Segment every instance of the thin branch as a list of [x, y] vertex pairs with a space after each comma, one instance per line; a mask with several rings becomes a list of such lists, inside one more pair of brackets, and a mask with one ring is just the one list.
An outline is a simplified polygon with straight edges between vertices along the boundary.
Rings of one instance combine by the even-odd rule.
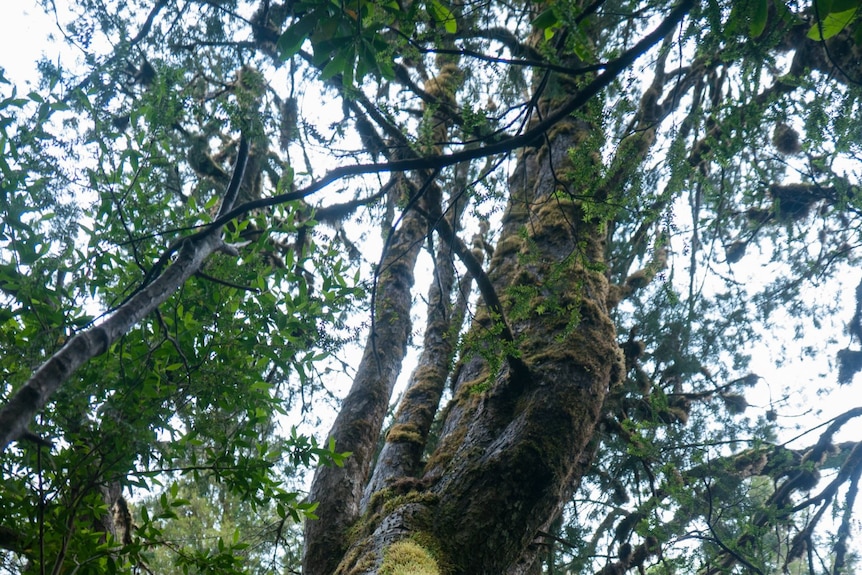
[[[0, 410], [0, 453], [11, 443], [23, 436], [30, 421], [47, 403], [50, 398], [75, 371], [91, 359], [108, 351], [111, 345], [176, 292], [185, 281], [200, 269], [203, 263], [223, 242], [217, 233], [221, 226], [208, 228], [208, 233], [190, 237], [183, 240], [176, 259], [161, 275], [131, 297], [101, 324], [79, 333], [69, 339], [66, 345], [39, 367], [31, 377], [10, 399]], [[240, 145], [230, 184], [227, 189], [221, 213], [229, 209], [236, 196], [245, 168], [248, 157], [248, 146]]]
[[378, 192], [366, 198], [359, 198], [342, 203], [313, 209], [313, 215], [315, 220], [325, 222], [339, 222], [359, 208], [371, 204], [385, 196], [393, 186], [396, 180], [392, 179], [383, 185]]
[[[448, 243], [475, 280], [477, 286], [490, 312], [494, 322], [498, 323], [502, 327], [500, 335], [504, 341], [510, 344], [514, 344], [515, 340], [512, 330], [508, 324], [502, 304], [490, 279], [485, 272], [481, 263], [473, 254], [471, 250], [457, 235], [444, 217], [434, 217], [417, 206], [416, 210], [428, 219], [430, 224], [435, 227], [444, 239]], [[513, 348], [506, 352], [506, 358], [510, 368], [520, 382], [528, 381], [530, 373], [528, 367], [521, 358], [515, 355]]]
[[838, 540], [834, 547], [835, 557], [834, 561], [833, 574], [838, 575], [845, 572], [844, 569], [848, 547], [847, 542], [852, 533], [853, 523], [853, 514], [856, 500], [858, 495], [859, 489], [860, 470], [857, 469], [849, 485], [844, 504], [844, 513], [841, 524], [838, 529], [836, 534]]
[[[607, 86], [627, 67], [659, 41], [684, 18], [694, 5], [697, 0], [683, 0], [656, 29], [617, 59], [608, 64], [605, 71], [542, 121], [523, 133], [482, 146], [448, 154], [411, 158], [389, 162], [358, 164], [338, 167], [331, 170], [321, 178], [302, 189], [244, 203], [216, 219], [210, 226], [214, 228], [222, 226], [229, 221], [250, 211], [304, 198], [324, 189], [333, 183], [347, 177], [376, 173], [440, 169], [463, 162], [498, 154], [504, 154], [533, 143], [558, 123], [580, 108]], [[195, 235], [204, 235], [210, 232], [206, 227]]]
[[259, 289], [254, 287], [246, 286], [233, 282], [214, 277], [199, 270], [195, 275], [202, 278], [217, 284], [242, 291], [246, 291], [254, 293], [260, 293]]

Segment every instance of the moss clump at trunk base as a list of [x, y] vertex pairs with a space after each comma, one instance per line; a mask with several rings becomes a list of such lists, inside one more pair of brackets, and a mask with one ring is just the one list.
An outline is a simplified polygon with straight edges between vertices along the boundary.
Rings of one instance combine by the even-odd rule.
[[384, 558], [379, 570], [379, 575], [442, 575], [437, 562], [429, 552], [416, 542], [406, 539], [393, 544], [384, 552]]

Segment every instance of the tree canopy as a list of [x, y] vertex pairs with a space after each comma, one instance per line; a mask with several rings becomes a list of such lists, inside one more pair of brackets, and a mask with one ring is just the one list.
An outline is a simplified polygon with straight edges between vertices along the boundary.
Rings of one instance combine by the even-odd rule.
[[0, 449], [0, 570], [11, 573], [216, 573], [395, 574], [850, 573], [856, 568], [862, 443], [852, 434], [862, 406], [847, 405], [826, 420], [797, 419], [799, 403], [817, 397], [799, 381], [776, 381], [763, 359], [822, 373], [820, 397], [851, 386], [862, 367], [862, 192], [862, 17], [859, 0], [637, 0], [480, 1], [422, 0], [77, 0], [65, 8], [39, 0], [56, 22], [54, 52], [38, 61], [39, 83], [26, 89], [0, 73]]

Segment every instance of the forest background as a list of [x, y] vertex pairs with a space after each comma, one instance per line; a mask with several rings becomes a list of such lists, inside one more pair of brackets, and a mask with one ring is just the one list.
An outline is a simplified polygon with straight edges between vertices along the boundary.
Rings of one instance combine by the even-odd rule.
[[[862, 453], [847, 426], [861, 411], [849, 406], [820, 425], [797, 419], [808, 381], [782, 382], [754, 351], [826, 374], [821, 398], [836, 380], [848, 385], [861, 364], [860, 290], [853, 290], [858, 239], [858, 2], [626, 2], [558, 3], [162, 2], [149, 5], [80, 2], [58, 12], [60, 42], [79, 54], [75, 63], [46, 57], [38, 86], [27, 95], [4, 83], [2, 329], [4, 483], [0, 505], [0, 543], [7, 572], [193, 572], [420, 573], [852, 572], [855, 501]], [[324, 403], [339, 413], [328, 436], [304, 418]], [[433, 262], [434, 278], [411, 289], [422, 252]], [[388, 409], [398, 377], [407, 384], [396, 415]], [[418, 358], [411, 374], [400, 368], [411, 340]], [[305, 470], [321, 463], [306, 494]]]

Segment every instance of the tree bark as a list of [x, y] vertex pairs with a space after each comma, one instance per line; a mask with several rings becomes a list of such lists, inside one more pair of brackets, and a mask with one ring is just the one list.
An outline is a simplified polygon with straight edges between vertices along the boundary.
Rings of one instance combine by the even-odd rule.
[[[569, 152], [584, 148], [598, 127], [569, 115], [635, 58], [664, 37], [693, 4], [683, 1], [660, 26], [580, 90], [569, 80], [552, 76], [537, 103], [542, 112], [538, 126], [555, 119], [542, 139], [523, 149], [509, 182], [509, 198], [498, 242], [481, 292], [486, 305], [478, 310], [454, 377], [454, 398], [445, 409], [439, 443], [420, 474], [414, 477], [404, 465], [400, 479], [388, 460], [383, 461], [389, 481], [372, 485], [361, 513], [354, 502], [365, 474], [353, 475], [349, 486], [320, 482], [318, 474], [311, 496], [339, 502], [338, 517], [319, 507], [320, 524], [307, 523], [305, 545], [319, 554], [314, 563], [305, 562], [305, 572], [312, 575], [392, 573], [395, 550], [433, 567], [429, 572], [464, 574], [536, 573], [541, 535], [556, 518], [593, 459], [597, 444], [596, 429], [607, 392], [623, 378], [624, 361], [609, 314], [610, 285], [605, 274], [606, 222], [591, 206], [606, 204], [612, 182], [578, 177]], [[650, 130], [629, 153], [645, 154], [652, 142]], [[335, 426], [349, 426], [350, 395]], [[362, 452], [362, 466], [372, 454]], [[350, 394], [363, 392], [356, 384]]]
[[302, 571], [308, 575], [325, 575], [333, 572], [346, 547], [347, 531], [358, 518], [361, 499], [370, 470], [374, 452], [395, 382], [400, 372], [412, 325], [410, 315], [412, 303], [411, 297], [416, 259], [429, 230], [427, 221], [415, 211], [408, 211], [393, 235], [380, 269], [375, 311], [376, 320], [352, 385], [329, 434], [338, 450], [351, 452], [343, 467], [326, 466], [317, 468], [308, 499], [319, 503], [316, 513], [327, 520], [306, 522]]
[[[510, 200], [489, 275], [506, 308], [521, 358], [530, 370], [526, 380], [503, 363], [495, 367], [486, 358], [495, 344], [495, 319], [480, 310], [472, 330], [473, 354], [463, 359], [453, 401], [443, 427], [441, 443], [429, 461], [421, 480], [394, 486], [371, 503], [357, 539], [336, 573], [376, 573], [383, 561], [383, 552], [389, 544], [409, 535], [426, 543], [454, 573], [497, 574], [512, 570], [536, 538], [537, 531], [559, 513], [560, 507], [590, 459], [590, 444], [606, 392], [620, 377], [623, 362], [606, 306], [608, 283], [601, 271], [605, 237], [600, 222], [586, 221], [579, 203], [556, 196], [557, 175], [568, 167], [568, 149], [577, 146], [585, 135], [580, 126], [570, 122], [550, 136], [542, 148], [525, 150], [510, 182]], [[526, 312], [512, 313], [513, 305], [519, 289], [532, 293]], [[542, 307], [554, 308], [555, 314], [541, 315]]]
[[[378, 457], [362, 498], [361, 511], [366, 511], [371, 496], [385, 487], [392, 481], [407, 477], [414, 477], [421, 472], [421, 459], [449, 374], [449, 367], [455, 355], [457, 335], [464, 318], [472, 277], [469, 273], [456, 286], [452, 247], [445, 241], [439, 241], [435, 258], [434, 277], [428, 291], [428, 314], [423, 341], [423, 349], [400, 403], [394, 422]], [[464, 201], [456, 201], [447, 218], [451, 227], [456, 229]], [[458, 292], [457, 302], [453, 307], [450, 297], [457, 286]]]
[[[589, 446], [607, 389], [621, 376], [621, 356], [605, 303], [609, 285], [601, 272], [589, 270], [603, 261], [603, 233], [599, 224], [586, 222], [578, 204], [551, 198], [556, 186], [554, 173], [565, 170], [568, 150], [577, 145], [577, 133], [558, 132], [543, 149], [526, 151], [510, 184], [510, 203], [490, 275], [498, 292], [505, 293], [516, 287], [537, 288], [524, 318], [510, 318], [520, 353], [530, 372], [529, 381], [518, 381], [508, 369], [495, 377], [486, 361], [476, 355], [465, 363], [456, 386], [457, 402], [444, 426], [445, 441], [428, 466], [427, 476], [434, 479], [432, 492], [439, 496], [433, 529], [459, 557], [459, 571], [467, 573], [502, 573], [514, 564], [532, 542], [539, 527], [558, 511], [576, 479], [572, 473]], [[485, 395], [475, 393], [476, 384], [494, 376], [492, 391]], [[541, 306], [573, 312], [542, 316]], [[530, 249], [530, 260], [522, 256]], [[529, 229], [527, 239], [520, 234]]]

